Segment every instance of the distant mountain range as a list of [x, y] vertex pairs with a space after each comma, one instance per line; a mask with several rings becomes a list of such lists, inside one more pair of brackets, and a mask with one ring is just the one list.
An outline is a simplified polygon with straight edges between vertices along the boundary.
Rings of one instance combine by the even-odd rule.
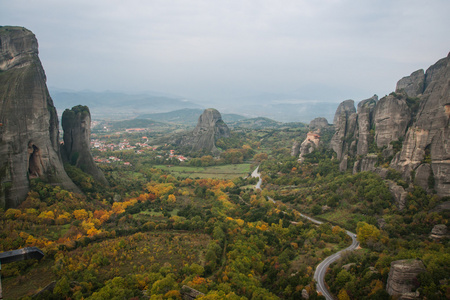
[[182, 123], [190, 126], [195, 125], [204, 108], [211, 107], [219, 109], [225, 122], [227, 123], [254, 117], [265, 117], [282, 122], [308, 122], [319, 116], [327, 118], [331, 122], [338, 104], [337, 102], [302, 101], [297, 98], [287, 98], [289, 95], [261, 95], [216, 103], [205, 103], [199, 104], [181, 97], [161, 93], [151, 92], [143, 94], [131, 94], [108, 91], [103, 92], [62, 90], [57, 88], [51, 88], [50, 93], [60, 116], [65, 109], [78, 105], [88, 105], [93, 119], [114, 120], [121, 120], [135, 118], [143, 118], [172, 123], [179, 123], [181, 118]]
[[87, 105], [94, 119], [128, 119], [133, 118], [141, 114], [150, 113], [158, 113], [187, 108], [194, 108], [202, 110], [202, 106], [187, 100], [158, 94], [137, 94], [135, 95], [108, 91], [104, 92], [80, 91], [68, 91], [56, 89], [52, 89], [50, 92], [56, 108], [60, 116], [65, 109], [78, 105]]
[[[203, 112], [203, 109], [194, 109], [186, 108], [182, 109], [163, 113], [143, 114], [138, 116], [139, 119], [149, 119], [162, 122], [194, 126], [197, 124], [199, 117]], [[236, 114], [221, 114], [223, 119], [225, 123], [238, 122], [236, 121], [247, 119], [244, 116]]]

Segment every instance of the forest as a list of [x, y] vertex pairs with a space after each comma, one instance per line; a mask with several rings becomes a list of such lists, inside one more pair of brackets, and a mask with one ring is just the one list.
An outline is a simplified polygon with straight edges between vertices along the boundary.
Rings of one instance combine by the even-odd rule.
[[[230, 137], [216, 141], [222, 153], [216, 157], [202, 153], [184, 153], [174, 145], [164, 143], [165, 136], [159, 131], [145, 133], [147, 147], [142, 147], [143, 133], [125, 132], [114, 134], [97, 131], [94, 138], [108, 144], [126, 141], [133, 145], [141, 143], [131, 150], [91, 150], [94, 156], [100, 158], [116, 157], [121, 160], [110, 163], [98, 163], [111, 186], [102, 186], [89, 175], [69, 164], [64, 167], [71, 178], [82, 189], [83, 194], [73, 193], [36, 179], [31, 179], [32, 188], [24, 202], [17, 208], [0, 211], [0, 252], [34, 246], [38, 247], [46, 254], [41, 261], [31, 260], [1, 265], [1, 275], [4, 299], [180, 299], [193, 288], [201, 293], [196, 299], [300, 299], [306, 295], [309, 299], [326, 299], [317, 292], [313, 277], [315, 268], [324, 258], [350, 245], [351, 241], [345, 230], [356, 232], [361, 248], [347, 253], [329, 269], [325, 279], [330, 290], [338, 299], [390, 299], [386, 286], [391, 262], [402, 259], [421, 259], [426, 269], [413, 284], [423, 299], [450, 299], [450, 249], [449, 238], [431, 239], [429, 235], [436, 224], [448, 224], [449, 210], [435, 208], [449, 199], [430, 194], [416, 185], [407, 196], [407, 206], [399, 211], [384, 179], [372, 172], [340, 172], [338, 163], [329, 147], [323, 146], [306, 156], [302, 163], [289, 154], [292, 142], [305, 140], [307, 129], [303, 127], [235, 129]], [[254, 189], [257, 179], [248, 175], [258, 166], [262, 174], [262, 190]], [[396, 170], [389, 170], [388, 178], [400, 185], [405, 184]], [[301, 217], [300, 212], [325, 222], [319, 226]], [[334, 133], [325, 131], [322, 135], [325, 143]], [[186, 161], [176, 160], [175, 155], [188, 156]], [[220, 171], [210, 172], [220, 166]]]

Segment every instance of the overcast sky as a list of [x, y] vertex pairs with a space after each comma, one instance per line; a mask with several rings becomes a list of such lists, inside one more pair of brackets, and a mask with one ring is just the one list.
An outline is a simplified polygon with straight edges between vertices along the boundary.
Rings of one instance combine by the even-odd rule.
[[213, 101], [266, 93], [297, 95], [299, 100], [316, 100], [339, 101], [347, 99], [361, 100], [376, 94], [383, 96], [394, 90], [396, 82], [401, 78], [420, 68], [425, 69], [450, 52], [450, 0], [405, 1], [379, 0], [368, 1], [320, 0], [257, 0], [202, 1], [198, 0], [141, 0], [2, 0], [0, 7], [0, 21], [2, 25], [24, 26], [35, 33], [39, 42], [40, 57], [45, 69], [49, 86], [78, 90], [88, 89], [96, 91], [110, 90], [132, 92], [159, 91], [183, 96], [193, 100]]

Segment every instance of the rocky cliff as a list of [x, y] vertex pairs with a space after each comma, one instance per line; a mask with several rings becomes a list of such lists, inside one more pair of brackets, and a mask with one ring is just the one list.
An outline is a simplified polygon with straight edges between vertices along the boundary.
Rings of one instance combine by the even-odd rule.
[[353, 100], [346, 100], [339, 105], [336, 112], [334, 119], [335, 133], [331, 141], [331, 148], [336, 152], [338, 160], [342, 160], [349, 152], [352, 156], [356, 150], [355, 147], [356, 143], [354, 141], [353, 137], [355, 133], [356, 127], [357, 116], [356, 111]]
[[388, 277], [386, 289], [389, 295], [398, 297], [400, 299], [419, 299], [419, 294], [414, 290], [417, 288], [414, 284], [415, 278], [416, 280], [418, 274], [426, 271], [426, 270], [421, 260], [401, 260], [397, 261], [392, 261], [390, 271]]
[[[402, 173], [404, 177], [409, 180], [413, 180], [411, 171], [415, 171], [415, 175], [422, 178], [422, 182], [426, 181], [430, 184], [429, 188], [435, 190], [439, 196], [450, 196], [450, 102], [450, 53], [449, 56], [440, 60], [426, 71], [425, 77], [424, 89], [420, 98], [416, 121], [408, 128], [402, 150], [394, 159], [391, 165]], [[424, 164], [429, 164], [432, 168], [420, 168]]]
[[104, 175], [94, 162], [92, 155], [90, 151], [91, 117], [89, 109], [87, 106], [78, 105], [70, 109], [65, 110], [62, 116], [62, 125], [64, 132], [64, 143], [61, 147], [63, 160], [64, 160], [93, 176], [93, 178], [104, 185], [109, 185]]
[[346, 100], [339, 105], [334, 118], [335, 134], [332, 139], [330, 147], [335, 151], [337, 158], [341, 161], [340, 168], [344, 172], [347, 168], [347, 162], [354, 161], [353, 171], [375, 170], [381, 168], [381, 164], [388, 165], [401, 173], [404, 180], [409, 183], [414, 182], [430, 192], [435, 192], [440, 196], [450, 196], [450, 86], [450, 56], [440, 60], [424, 72], [420, 70], [414, 72], [409, 76], [403, 78], [397, 83], [396, 92], [384, 97], [378, 101], [376, 96], [359, 102], [356, 112], [353, 100]]
[[197, 125], [191, 134], [187, 135], [181, 141], [180, 145], [186, 148], [190, 151], [217, 152], [217, 147], [216, 149], [215, 143], [218, 139], [230, 136], [230, 131], [228, 127], [222, 119], [220, 112], [212, 108], [208, 108], [210, 109], [205, 109], [201, 116], [199, 117]]
[[32, 32], [24, 28], [18, 27], [0, 27], [0, 100], [1, 104], [0, 119], [0, 207], [16, 207], [24, 199], [29, 190], [29, 179], [38, 177], [53, 184], [58, 184], [70, 190], [78, 191], [78, 189], [68, 177], [63, 167], [59, 150], [59, 141], [58, 120], [55, 108], [46, 86], [46, 76], [38, 56], [38, 44], [36, 38]]

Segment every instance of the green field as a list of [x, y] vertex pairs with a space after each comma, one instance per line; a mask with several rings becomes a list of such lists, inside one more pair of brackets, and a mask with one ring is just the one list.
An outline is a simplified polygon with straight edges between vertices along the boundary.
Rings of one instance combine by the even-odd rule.
[[199, 167], [177, 166], [158, 165], [153, 167], [162, 169], [170, 172], [176, 177], [181, 176], [179, 177], [202, 178], [231, 179], [242, 176], [243, 177], [247, 176], [251, 172], [250, 168], [251, 164], [231, 164], [227, 165], [204, 167]]

